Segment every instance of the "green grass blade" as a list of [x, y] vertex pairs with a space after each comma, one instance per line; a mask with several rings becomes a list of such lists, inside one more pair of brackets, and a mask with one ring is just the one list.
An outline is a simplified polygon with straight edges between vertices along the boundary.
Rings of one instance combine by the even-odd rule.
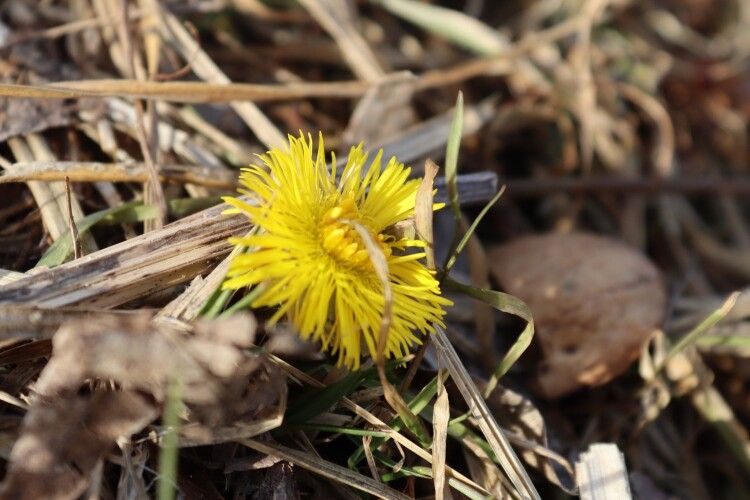
[[505, 185], [498, 192], [483, 208], [471, 224], [455, 248], [450, 253], [447, 261], [443, 268], [443, 272], [446, 276], [452, 268], [461, 252], [462, 252], [481, 221], [489, 210], [499, 201], [505, 191]]
[[426, 30], [443, 37], [457, 45], [476, 54], [487, 56], [499, 54], [506, 48], [506, 43], [498, 32], [487, 25], [459, 11], [412, 0], [370, 0], [374, 3], [379, 4], [393, 14]]
[[288, 424], [287, 427], [291, 428], [327, 432], [337, 434], [357, 436], [369, 436], [375, 438], [383, 438], [388, 436], [387, 432], [363, 429], [356, 428], [352, 428], [330, 425], [302, 423], [304, 424]]
[[[428, 406], [430, 402], [435, 396], [437, 392], [437, 379], [435, 376], [430, 382], [423, 387], [420, 391], [407, 405], [414, 414], [419, 414]], [[349, 468], [354, 469], [364, 457], [364, 450], [361, 444], [350, 456], [347, 462]], [[403, 428], [403, 421], [398, 417], [394, 417], [388, 425], [397, 432]], [[372, 440], [371, 447], [374, 451], [389, 438], [378, 438]]]
[[460, 226], [461, 214], [458, 190], [458, 155], [462, 136], [463, 122], [463, 94], [459, 92], [457, 98], [453, 118], [450, 129], [446, 147], [445, 168], [445, 176], [451, 209], [454, 215], [457, 231]]
[[375, 377], [376, 374], [374, 369], [369, 369], [352, 372], [333, 384], [325, 388], [318, 391], [310, 391], [296, 400], [292, 406], [288, 409], [285, 418], [285, 423], [298, 425], [303, 424], [312, 418], [324, 412], [328, 411], [339, 401], [344, 397], [349, 395], [357, 389], [365, 379]]
[[499, 380], [503, 376], [525, 351], [531, 343], [534, 333], [534, 325], [531, 311], [523, 301], [509, 294], [492, 290], [478, 288], [460, 283], [447, 277], [446, 282], [447, 287], [463, 293], [476, 299], [486, 303], [503, 312], [515, 315], [526, 321], [526, 326], [504, 357], [492, 375], [484, 392], [485, 397], [493, 391]]
[[182, 389], [179, 377], [173, 376], [170, 381], [168, 388], [163, 417], [163, 426], [165, 431], [162, 440], [162, 445], [159, 457], [159, 478], [157, 494], [158, 500], [174, 500], [176, 492], [178, 461], [180, 413], [182, 402]]
[[[373, 450], [373, 457], [384, 465], [392, 470], [392, 472], [387, 472], [381, 475], [381, 480], [387, 483], [405, 477], [415, 477], [425, 479], [432, 479], [432, 471], [430, 467], [417, 465], [411, 466], [401, 466], [397, 471], [393, 471], [397, 465], [395, 461], [379, 452]], [[457, 491], [463, 494], [467, 497], [473, 500], [486, 500], [486, 496], [460, 481], [453, 478], [448, 478], [448, 484]]]
[[[140, 222], [156, 217], [156, 207], [149, 205], [145, 205], [138, 201], [131, 201], [117, 207], [113, 207], [90, 214], [76, 222], [79, 236], [89, 231], [94, 225], [105, 224], [109, 225]], [[56, 267], [66, 262], [74, 255], [74, 245], [69, 230], [49, 247], [36, 266]], [[168, 206], [171, 215], [178, 218], [215, 205], [220, 202], [220, 198], [212, 197], [205, 198], [169, 199]]]
[[[76, 224], [78, 230], [79, 236], [90, 230], [95, 224], [108, 222], [111, 223], [120, 223], [129, 221], [141, 206], [141, 202], [135, 201], [93, 213], [79, 220]], [[74, 245], [69, 231], [51, 245], [36, 265], [36, 267], [44, 266], [49, 267], [55, 267], [63, 263], [73, 256]]]
[[750, 347], [750, 337], [739, 335], [718, 335], [704, 334], [695, 340], [695, 344], [703, 348], [721, 348], [741, 350], [741, 351], [746, 352]]
[[740, 295], [740, 292], [735, 292], [731, 294], [719, 308], [711, 313], [711, 314], [692, 330], [682, 337], [672, 346], [660, 366], [661, 367], [666, 366], [666, 364], [671, 358], [679, 353], [688, 346], [696, 342], [700, 336], [709, 330], [725, 317], [729, 313], [736, 303]]
[[252, 289], [244, 296], [239, 300], [219, 315], [221, 317], [225, 317], [235, 313], [236, 312], [250, 307], [250, 306], [265, 289], [264, 284], [260, 284]]
[[208, 319], [214, 319], [221, 315], [226, 305], [231, 299], [236, 291], [237, 290], [222, 290], [219, 286], [212, 294], [203, 306], [198, 316]]

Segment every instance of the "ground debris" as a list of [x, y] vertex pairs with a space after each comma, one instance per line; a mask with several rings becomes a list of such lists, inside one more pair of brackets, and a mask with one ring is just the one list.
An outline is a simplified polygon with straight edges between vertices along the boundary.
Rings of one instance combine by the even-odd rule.
[[78, 319], [64, 324], [54, 337], [52, 357], [33, 387], [34, 394], [19, 437], [11, 453], [9, 469], [0, 491], [0, 498], [75, 498], [86, 489], [91, 472], [117, 441], [142, 430], [159, 414], [172, 378], [177, 377], [183, 387], [183, 402], [187, 407], [188, 423], [184, 428], [188, 441], [226, 435], [231, 428], [232, 438], [252, 436], [278, 425], [285, 405], [286, 389], [284, 377], [262, 358], [245, 352], [254, 339], [256, 321], [249, 314], [240, 314], [224, 320], [198, 322], [187, 331], [162, 323], [153, 323], [149, 315], [110, 316], [93, 323]]

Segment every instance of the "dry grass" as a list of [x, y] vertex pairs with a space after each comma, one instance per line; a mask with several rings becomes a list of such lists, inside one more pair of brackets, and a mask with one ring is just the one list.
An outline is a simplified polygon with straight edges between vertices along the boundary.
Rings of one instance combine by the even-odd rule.
[[[640, 498], [741, 498], [750, 496], [750, 400], [747, 396], [748, 295], [730, 295], [750, 280], [748, 205], [750, 15], [748, 2], [575, 0], [522, 2], [377, 0], [102, 0], [48, 1], [18, 0], [0, 6], [0, 221], [0, 455], [4, 469], [0, 498], [252, 497], [533, 498], [580, 494], [587, 499], [609, 488], [598, 474], [611, 474]], [[338, 368], [284, 325], [264, 326], [267, 310], [245, 313], [248, 296], [220, 290], [232, 250], [226, 238], [253, 230], [244, 218], [222, 216], [218, 197], [235, 191], [238, 168], [299, 130], [325, 133], [327, 144], [339, 152], [360, 141], [412, 165], [426, 179], [420, 191], [415, 231], [430, 244], [430, 260], [455, 301], [447, 325], [409, 358], [394, 363], [378, 358], [353, 374]], [[625, 242], [657, 263], [669, 292], [664, 324], [631, 370], [607, 383], [554, 400], [541, 398], [533, 382], [545, 356], [532, 341], [535, 327], [529, 307], [514, 297], [490, 290], [492, 264], [484, 250], [523, 234], [548, 231], [590, 231]], [[450, 207], [430, 217], [433, 189]], [[589, 459], [604, 450], [608, 459], [600, 469]], [[376, 269], [384, 260], [373, 243], [371, 254]], [[434, 176], [434, 162], [444, 162], [444, 175]], [[385, 313], [381, 344], [389, 331]]]

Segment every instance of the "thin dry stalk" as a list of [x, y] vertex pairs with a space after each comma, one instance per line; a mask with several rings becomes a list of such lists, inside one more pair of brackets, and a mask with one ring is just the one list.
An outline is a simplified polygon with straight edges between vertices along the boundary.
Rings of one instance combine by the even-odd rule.
[[368, 252], [377, 277], [383, 286], [384, 307], [377, 342], [377, 351], [375, 359], [380, 382], [384, 392], [384, 397], [388, 403], [404, 421], [409, 423], [410, 429], [419, 429], [423, 432], [421, 438], [425, 439], [427, 435], [420, 420], [414, 414], [408, 406], [399, 392], [388, 380], [385, 369], [388, 340], [392, 319], [393, 293], [391, 285], [388, 263], [382, 251], [366, 227], [356, 222], [350, 222], [361, 238]]
[[380, 479], [375, 460], [371, 448], [372, 436], [368, 435], [362, 437], [362, 445], [368, 467], [372, 476], [375, 481], [380, 481]]
[[448, 425], [450, 418], [450, 412], [448, 395], [443, 382], [443, 371], [439, 370], [437, 377], [437, 397], [433, 409], [433, 431], [432, 454], [433, 458], [432, 469], [436, 500], [452, 500], [452, 495], [447, 487], [445, 475], [446, 451], [448, 432]]
[[446, 362], [451, 375], [469, 408], [470, 412], [492, 449], [503, 470], [516, 490], [523, 498], [536, 499], [540, 498], [525, 469], [516, 455], [486, 404], [484, 399], [472, 380], [461, 360], [441, 327], [436, 326], [436, 332], [434, 336], [434, 342], [440, 354]]
[[141, 81], [129, 79], [102, 79], [53, 82], [41, 85], [0, 84], [0, 96], [7, 97], [45, 99], [64, 99], [94, 97], [114, 97], [166, 101], [182, 103], [231, 103], [244, 109], [240, 104], [250, 104], [242, 101], [266, 102], [292, 100], [321, 97], [343, 99], [362, 96], [372, 85], [356, 81], [295, 83], [280, 85], [267, 84], [223, 83], [217, 76], [216, 80], [208, 83], [183, 81], [171, 82]]
[[[225, 85], [232, 82], [200, 47], [183, 26], [172, 14], [163, 9], [160, 13], [162, 35], [164, 39], [174, 44], [185, 60], [190, 61], [193, 71], [201, 78], [209, 82]], [[261, 141], [268, 147], [283, 146], [284, 142], [284, 136], [280, 131], [265, 115], [256, 105], [250, 102], [232, 102], [231, 106]], [[238, 101], [242, 99], [234, 99]]]
[[[157, 217], [144, 222], [144, 233], [163, 227], [167, 219], [167, 209], [165, 196], [159, 178], [159, 165], [158, 128], [155, 124], [156, 120], [154, 106], [149, 106], [149, 123], [152, 125], [148, 131], [142, 102], [137, 99], [133, 102], [136, 113], [136, 131], [141, 151], [147, 167], [148, 178], [144, 186], [144, 199], [146, 203], [156, 205]], [[128, 0], [120, 0], [120, 22], [117, 27], [119, 37], [127, 62], [128, 76], [140, 80], [145, 79], [144, 71], [139, 53], [135, 49], [131, 39], [128, 27]], [[153, 33], [146, 37], [152, 41]], [[153, 56], [152, 51], [148, 54]]]
[[416, 194], [416, 201], [414, 221], [417, 237], [425, 243], [425, 250], [427, 265], [430, 269], [435, 269], [435, 264], [433, 226], [432, 222], [434, 181], [439, 168], [434, 162], [428, 159], [425, 163], [423, 178]]
[[343, 467], [322, 459], [317, 456], [306, 453], [276, 443], [266, 443], [253, 439], [240, 440], [241, 444], [264, 454], [280, 458], [335, 482], [342, 483], [379, 498], [409, 500], [407, 496], [381, 483]]
[[[67, 178], [74, 182], [146, 182], [149, 177], [146, 164], [138, 162], [128, 163], [80, 162], [69, 161], [45, 162], [22, 162], [14, 163], [4, 170], [4, 174], [0, 178], [0, 184], [18, 182], [41, 181], [49, 182], [54, 181], [63, 181]], [[160, 169], [159, 178], [160, 182], [177, 183], [189, 183], [206, 187], [226, 189], [234, 189], [237, 185], [237, 174], [227, 169], [220, 169], [195, 165], [166, 164]]]
[[299, 0], [299, 2], [332, 37], [336, 43], [350, 67], [360, 80], [371, 82], [377, 81], [382, 78], [385, 74], [373, 52], [356, 27], [350, 11], [351, 7], [348, 3], [335, 0]]
[[70, 180], [67, 176], [65, 179], [66, 191], [66, 196], [68, 212], [68, 221], [70, 234], [73, 241], [74, 257], [76, 260], [82, 256], [82, 251], [78, 231], [73, 215], [72, 203], [71, 198]]
[[[35, 181], [30, 181], [27, 184], [40, 211], [43, 223], [53, 240], [57, 240], [67, 232], [67, 222], [63, 212], [57, 200], [57, 193], [52, 191], [54, 187], [56, 190], [56, 184], [51, 184]], [[34, 157], [28, 147], [26, 141], [19, 137], [15, 137], [8, 140], [8, 144], [10, 148], [17, 160], [27, 162], [34, 161]], [[64, 184], [63, 186], [62, 199], [64, 202]]]

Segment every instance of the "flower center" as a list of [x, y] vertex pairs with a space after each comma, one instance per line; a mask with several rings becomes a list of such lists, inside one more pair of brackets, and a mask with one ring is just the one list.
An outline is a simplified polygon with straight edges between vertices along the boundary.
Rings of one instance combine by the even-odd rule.
[[[365, 244], [352, 222], [359, 223], [366, 227], [362, 220], [354, 200], [348, 197], [341, 200], [338, 204], [326, 211], [320, 223], [320, 236], [323, 249], [333, 258], [339, 262], [361, 270], [368, 269], [372, 267], [368, 250]], [[382, 234], [375, 235], [371, 234], [387, 258], [392, 250], [385, 243], [386, 236]]]

